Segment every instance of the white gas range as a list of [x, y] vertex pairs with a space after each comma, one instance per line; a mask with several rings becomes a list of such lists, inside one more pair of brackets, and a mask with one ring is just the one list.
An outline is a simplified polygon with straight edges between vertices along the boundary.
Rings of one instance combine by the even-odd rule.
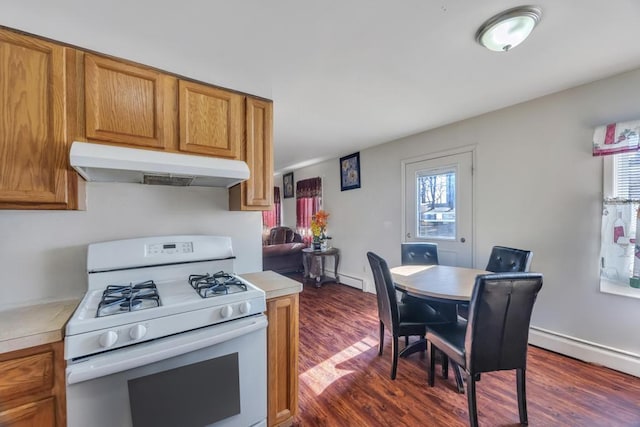
[[266, 308], [264, 291], [233, 274], [233, 252], [230, 238], [217, 236], [163, 236], [89, 244], [87, 260], [88, 291], [67, 325], [65, 343], [68, 425], [169, 426], [175, 425], [250, 426], [266, 425], [266, 318], [263, 313]]

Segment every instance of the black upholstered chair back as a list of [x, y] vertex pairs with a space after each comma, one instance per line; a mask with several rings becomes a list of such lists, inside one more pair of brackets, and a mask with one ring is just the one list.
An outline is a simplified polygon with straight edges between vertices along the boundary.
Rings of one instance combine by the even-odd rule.
[[532, 273], [504, 273], [477, 276], [470, 304], [465, 340], [465, 349], [467, 369], [471, 374], [501, 370], [506, 370], [526, 367], [527, 348], [530, 320], [534, 303], [543, 283], [542, 274]]
[[376, 289], [379, 318], [386, 328], [395, 335], [398, 333], [399, 315], [398, 305], [393, 281], [387, 264], [384, 259], [372, 252], [367, 252], [367, 256], [372, 270]]
[[438, 259], [438, 247], [436, 243], [429, 243], [421, 242], [417, 243], [401, 243], [401, 261], [402, 265], [435, 265], [439, 264]]
[[493, 272], [528, 272], [530, 266], [532, 255], [531, 251], [499, 246], [493, 246], [491, 254], [485, 270]]

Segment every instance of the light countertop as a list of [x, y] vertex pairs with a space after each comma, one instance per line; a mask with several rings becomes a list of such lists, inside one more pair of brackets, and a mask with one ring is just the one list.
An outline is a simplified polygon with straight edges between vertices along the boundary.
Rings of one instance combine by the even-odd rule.
[[62, 340], [64, 336], [64, 327], [80, 301], [75, 299], [38, 304], [0, 311], [0, 353], [8, 352], [45, 344]]
[[240, 276], [266, 292], [266, 300], [301, 292], [303, 288], [301, 283], [273, 271], [264, 271], [252, 273], [240, 274]]

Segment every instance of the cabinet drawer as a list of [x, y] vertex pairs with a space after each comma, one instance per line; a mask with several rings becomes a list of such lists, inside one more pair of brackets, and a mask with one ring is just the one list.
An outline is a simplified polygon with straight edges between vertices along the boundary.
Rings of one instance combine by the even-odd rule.
[[55, 405], [54, 398], [50, 398], [24, 405], [4, 411], [0, 411], [0, 425], [8, 427], [33, 427], [31, 426], [44, 427], [55, 426]]
[[49, 351], [41, 353], [0, 362], [0, 402], [11, 400], [23, 396], [52, 388], [54, 379], [53, 370], [53, 352]]

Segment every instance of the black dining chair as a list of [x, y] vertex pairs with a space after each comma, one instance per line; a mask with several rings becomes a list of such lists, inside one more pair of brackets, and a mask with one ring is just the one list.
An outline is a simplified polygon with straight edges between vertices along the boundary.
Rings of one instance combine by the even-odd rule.
[[[411, 242], [407, 243], [401, 243], [401, 265], [437, 265], [439, 264], [437, 243], [425, 242]], [[412, 296], [402, 291], [402, 296], [401, 301], [407, 305], [414, 304], [426, 304], [441, 315], [445, 319], [452, 321], [456, 321], [457, 315], [457, 305], [453, 303], [441, 302]], [[442, 357], [442, 374], [444, 378], [448, 378], [448, 358]], [[456, 381], [461, 392], [462, 390], [462, 382], [458, 368], [453, 364], [452, 368], [456, 377]], [[405, 346], [409, 346], [409, 336], [405, 337]]]
[[412, 242], [408, 243], [401, 243], [401, 261], [402, 265], [439, 265], [438, 256], [438, 246], [436, 243], [422, 242]]
[[516, 369], [517, 394], [520, 424], [528, 424], [525, 385], [529, 327], [533, 306], [543, 283], [543, 275], [535, 273], [501, 273], [477, 276], [471, 298], [468, 321], [462, 318], [455, 323], [429, 326], [426, 336], [429, 347], [429, 385], [433, 387], [435, 379], [435, 353], [436, 349], [444, 353], [462, 369], [466, 377], [468, 408], [470, 425], [474, 427], [478, 425], [476, 401], [476, 382], [480, 380], [480, 373]]
[[532, 256], [533, 255], [532, 251], [500, 246], [494, 246], [490, 255], [488, 263], [485, 270], [493, 272], [528, 272], [530, 267]]
[[391, 379], [395, 379], [397, 370], [398, 356], [399, 358], [398, 341], [400, 336], [418, 336], [424, 340], [427, 325], [431, 325], [447, 322], [438, 313], [426, 304], [412, 304], [398, 303], [394, 284], [387, 264], [384, 259], [372, 252], [366, 252], [372, 271], [376, 289], [379, 321], [379, 355], [383, 354], [385, 327], [392, 333], [392, 356]]
[[[437, 243], [421, 242], [413, 242], [409, 243], [401, 243], [401, 265], [438, 265], [438, 247]], [[439, 302], [431, 300], [429, 301], [409, 295], [404, 291], [402, 297], [401, 302], [415, 304], [427, 304], [440, 313], [444, 317], [454, 321], [457, 315], [457, 310], [455, 304]]]
[[[494, 246], [490, 255], [487, 266], [485, 268], [486, 271], [498, 273], [513, 272], [528, 272], [530, 267], [531, 261], [533, 255], [532, 251], [500, 246]], [[468, 304], [459, 304], [459, 314], [466, 318], [468, 315]]]

